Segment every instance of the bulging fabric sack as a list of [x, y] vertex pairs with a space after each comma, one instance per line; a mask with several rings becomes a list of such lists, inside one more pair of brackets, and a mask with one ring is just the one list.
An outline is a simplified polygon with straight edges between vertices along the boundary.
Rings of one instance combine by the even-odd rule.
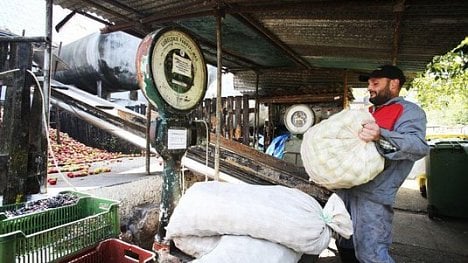
[[184, 252], [197, 258], [193, 263], [244, 263], [248, 262], [263, 263], [294, 263], [298, 262], [302, 254], [297, 252], [282, 245], [265, 240], [258, 239], [247, 236], [242, 236], [224, 235], [220, 236], [196, 237], [197, 236], [182, 237], [174, 239], [175, 245]]
[[343, 202], [337, 195], [333, 194], [323, 209], [314, 198], [297, 189], [280, 186], [268, 186], [219, 182], [200, 182], [190, 187], [180, 200], [174, 211], [166, 228], [166, 238], [171, 239], [189, 236], [208, 236], [231, 235], [249, 236], [259, 239], [263, 239], [280, 244], [300, 253], [317, 255], [328, 246], [333, 230], [345, 238], [349, 238], [352, 233], [352, 223]]
[[197, 236], [179, 236], [172, 239], [174, 242], [175, 246], [186, 254], [196, 258], [199, 258], [207, 254], [213, 250], [218, 244], [222, 236], [207, 236], [203, 237]]
[[358, 133], [362, 130], [362, 123], [375, 120], [369, 112], [362, 110], [352, 110], [346, 109], [333, 115], [328, 119], [323, 121], [307, 130], [303, 137], [301, 148], [301, 155], [304, 167], [312, 182], [330, 189], [335, 189], [350, 188], [370, 181], [382, 171], [384, 167], [384, 159], [378, 152], [374, 142], [365, 142], [358, 137]]

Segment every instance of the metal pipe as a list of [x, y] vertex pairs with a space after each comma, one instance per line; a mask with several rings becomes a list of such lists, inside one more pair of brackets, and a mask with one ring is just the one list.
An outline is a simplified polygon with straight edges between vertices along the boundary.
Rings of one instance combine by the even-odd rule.
[[47, 42], [47, 38], [45, 37], [32, 37], [14, 36], [0, 36], [0, 42], [36, 42], [40, 43]]
[[220, 8], [218, 7], [216, 17], [216, 28], [217, 50], [217, 90], [216, 113], [216, 134], [215, 157], [215, 172], [214, 177], [216, 181], [219, 181], [220, 148], [221, 124], [221, 118], [222, 106], [221, 102], [222, 82], [222, 23], [222, 16]]
[[258, 140], [259, 124], [259, 93], [258, 95], [259, 87], [259, 74], [257, 71], [256, 76], [256, 80], [255, 99], [255, 103], [254, 122], [254, 140], [253, 144], [255, 148], [257, 148], [259, 139]]
[[[205, 136], [207, 141], [206, 142], [205, 162], [205, 166], [208, 167], [209, 161], [209, 126], [207, 122], [208, 121], [202, 120], [194, 120], [194, 122], [204, 123], [203, 124], [205, 125], [205, 129], [206, 133]], [[209, 176], [205, 175], [205, 181], [208, 181], [208, 177]]]
[[96, 83], [97, 91], [97, 95], [99, 98], [103, 98], [102, 82], [101, 80], [97, 80]]
[[146, 150], [145, 154], [146, 160], [146, 169], [147, 175], [150, 175], [150, 170], [151, 172], [150, 165], [150, 150], [151, 146], [150, 142], [151, 134], [150, 136], [151, 124], [151, 115], [152, 105], [153, 104], [149, 103], [148, 104], [146, 115]]
[[50, 108], [51, 82], [51, 74], [52, 52], [52, 30], [53, 4], [53, 0], [46, 0], [46, 43], [45, 41], [46, 47], [44, 51], [44, 62], [43, 73], [44, 79], [42, 87], [37, 87], [42, 90], [43, 99], [42, 104], [44, 116], [41, 116], [44, 120], [38, 124], [44, 128], [40, 129], [42, 137], [38, 138], [38, 142], [41, 152], [42, 156], [41, 160], [42, 164], [39, 164], [40, 170], [40, 176], [39, 183], [41, 193], [47, 193], [47, 170], [43, 167], [47, 167], [47, 158], [49, 150], [47, 137], [49, 135], [45, 132], [50, 124]]
[[52, 4], [53, 0], [47, 0], [46, 3], [46, 48], [44, 52], [44, 69], [43, 67], [44, 80], [42, 89], [44, 97], [45, 112], [45, 116], [47, 125], [49, 125], [50, 119], [50, 111], [49, 107], [50, 99], [51, 88], [50, 84], [51, 76], [51, 70], [52, 42], [52, 22], [53, 8]]
[[113, 25], [113, 24], [108, 22], [108, 21], [101, 19], [95, 16], [89, 14], [85, 12], [77, 10], [73, 10], [77, 13], [93, 20], [100, 23], [105, 25], [108, 26]]
[[73, 11], [70, 13], [58, 23], [55, 27], [56, 32], [59, 32], [62, 27], [76, 14], [76, 11]]

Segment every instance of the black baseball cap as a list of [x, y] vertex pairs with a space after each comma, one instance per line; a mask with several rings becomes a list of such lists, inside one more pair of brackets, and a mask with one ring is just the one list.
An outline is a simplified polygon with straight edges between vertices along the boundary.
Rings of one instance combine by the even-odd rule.
[[379, 67], [373, 71], [368, 75], [360, 75], [358, 80], [366, 82], [371, 78], [384, 78], [395, 79], [399, 79], [400, 83], [400, 88], [405, 83], [406, 79], [406, 78], [403, 73], [398, 67], [391, 65], [384, 65]]

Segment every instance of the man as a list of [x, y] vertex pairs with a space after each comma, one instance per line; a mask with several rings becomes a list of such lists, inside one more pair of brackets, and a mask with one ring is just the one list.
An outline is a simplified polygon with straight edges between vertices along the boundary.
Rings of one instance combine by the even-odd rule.
[[337, 244], [342, 262], [394, 262], [389, 253], [389, 248], [392, 242], [392, 235], [393, 205], [397, 191], [411, 170], [414, 162], [428, 154], [429, 148], [425, 140], [426, 118], [424, 111], [417, 105], [405, 100], [398, 95], [406, 79], [403, 73], [399, 68], [389, 65], [384, 65], [374, 71], [363, 79], [368, 80], [368, 89], [370, 96], [370, 102], [374, 104], [370, 109], [376, 122], [364, 123], [358, 137], [367, 142], [374, 141], [378, 151], [385, 159], [385, 169], [368, 183], [351, 188], [337, 191], [346, 204], [353, 222], [354, 232], [352, 239], [348, 240], [338, 240]]

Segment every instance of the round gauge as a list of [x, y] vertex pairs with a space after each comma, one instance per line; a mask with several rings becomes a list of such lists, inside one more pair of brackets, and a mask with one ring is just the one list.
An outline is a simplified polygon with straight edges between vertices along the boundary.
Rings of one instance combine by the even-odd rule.
[[293, 134], [301, 134], [305, 133], [308, 129], [310, 127], [314, 124], [315, 120], [315, 115], [313, 111], [307, 105], [301, 104], [291, 106], [287, 109], [284, 115], [284, 123], [289, 132]]
[[153, 49], [151, 66], [154, 78], [155, 84], [163, 100], [176, 109], [183, 110], [188, 110], [194, 108], [205, 95], [206, 87], [206, 66], [201, 51], [192, 38], [182, 31], [173, 30], [164, 33], [158, 38]]
[[[197, 44], [188, 34], [181, 30], [177, 29], [161, 29], [146, 37], [142, 42], [137, 53], [137, 72], [141, 72], [137, 77], [141, 88], [150, 102], [163, 109], [167, 108], [174, 113], [184, 113], [195, 108], [205, 95], [207, 82], [207, 70], [204, 58], [200, 48]], [[148, 78], [153, 80], [149, 83]]]

